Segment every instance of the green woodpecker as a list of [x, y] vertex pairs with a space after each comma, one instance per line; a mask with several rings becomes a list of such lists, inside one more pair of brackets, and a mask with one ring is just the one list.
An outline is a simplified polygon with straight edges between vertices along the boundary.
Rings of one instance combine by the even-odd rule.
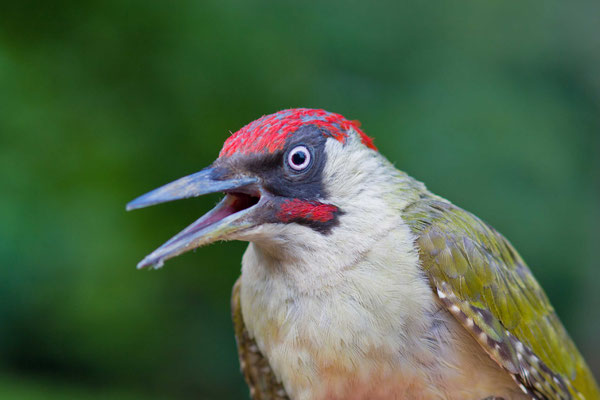
[[331, 400], [436, 399], [476, 400], [487, 399], [600, 399], [600, 391], [589, 369], [524, 260], [504, 237], [477, 217], [428, 191], [423, 184], [397, 169], [380, 154], [356, 122], [320, 109], [292, 109], [261, 117], [229, 137], [215, 162], [208, 168], [165, 185], [127, 204], [129, 209], [216, 192], [226, 193], [224, 199], [212, 210], [142, 260], [138, 267], [159, 267], [169, 258], [218, 240], [241, 240], [250, 242], [242, 260], [241, 275], [233, 288], [232, 307], [240, 364], [253, 399]]

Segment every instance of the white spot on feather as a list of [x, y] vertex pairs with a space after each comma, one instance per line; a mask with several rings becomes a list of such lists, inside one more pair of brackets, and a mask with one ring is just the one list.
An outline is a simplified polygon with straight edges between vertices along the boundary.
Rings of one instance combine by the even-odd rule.
[[529, 393], [525, 386], [523, 384], [519, 383], [519, 386], [522, 391], [526, 394], [528, 394]]
[[519, 341], [517, 341], [516, 344], [516, 349], [519, 353], [523, 353], [525, 350], [523, 344]]

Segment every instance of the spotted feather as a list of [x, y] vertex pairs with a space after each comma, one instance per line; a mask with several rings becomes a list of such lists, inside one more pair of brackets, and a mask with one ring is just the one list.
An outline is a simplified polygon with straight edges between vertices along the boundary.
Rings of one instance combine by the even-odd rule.
[[475, 338], [486, 352], [515, 379], [523, 391], [535, 399], [578, 399], [600, 399], [600, 392], [589, 369], [559, 320], [547, 297], [520, 256], [504, 237], [476, 217], [444, 200], [433, 196], [425, 196], [418, 201], [408, 206], [404, 213], [405, 220], [415, 234], [422, 264], [440, 300], [449, 311]]

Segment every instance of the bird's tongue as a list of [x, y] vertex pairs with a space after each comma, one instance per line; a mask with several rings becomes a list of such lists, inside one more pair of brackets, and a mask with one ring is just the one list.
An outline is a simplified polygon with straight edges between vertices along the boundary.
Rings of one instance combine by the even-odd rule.
[[228, 194], [221, 203], [212, 210], [186, 228], [186, 229], [176, 236], [184, 235], [181, 238], [192, 235], [197, 232], [224, 219], [229, 216], [248, 208], [255, 204], [259, 200], [251, 196], [244, 194], [236, 194]]

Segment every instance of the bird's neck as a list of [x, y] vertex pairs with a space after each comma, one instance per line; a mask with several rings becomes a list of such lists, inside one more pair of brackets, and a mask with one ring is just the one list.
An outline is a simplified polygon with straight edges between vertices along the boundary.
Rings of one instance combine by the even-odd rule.
[[414, 358], [424, 358], [419, 343], [411, 343], [412, 338], [422, 338], [428, 328], [429, 316], [436, 307], [432, 292], [418, 264], [418, 258], [409, 229], [398, 218], [393, 221], [394, 228], [381, 229], [380, 233], [359, 256], [350, 257], [356, 261], [342, 266], [343, 270], [330, 268], [328, 257], [312, 258], [310, 266], [275, 258], [255, 244], [250, 245], [243, 259], [241, 295], [243, 317], [248, 330], [289, 392], [295, 394], [294, 398], [318, 398], [317, 392], [328, 393], [350, 377], [369, 380], [368, 376], [377, 375], [379, 380], [388, 373], [390, 380], [403, 364], [408, 368]]

